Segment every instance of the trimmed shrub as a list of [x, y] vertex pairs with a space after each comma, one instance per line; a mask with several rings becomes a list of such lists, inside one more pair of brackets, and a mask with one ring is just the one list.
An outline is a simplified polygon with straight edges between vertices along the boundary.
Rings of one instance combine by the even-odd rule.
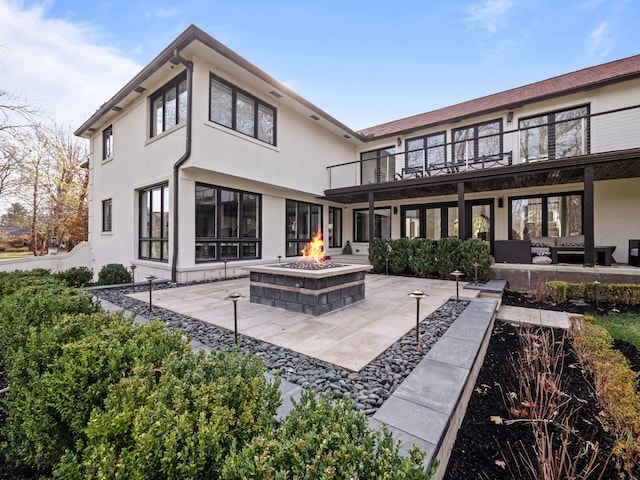
[[85, 266], [79, 267], [72, 267], [66, 270], [55, 273], [53, 276], [58, 279], [64, 282], [71, 287], [83, 287], [91, 283], [93, 276], [93, 271]]
[[466, 281], [475, 281], [476, 273], [476, 268], [475, 263], [478, 263], [477, 272], [477, 277], [478, 281], [485, 281], [488, 277], [490, 267], [493, 263], [493, 258], [490, 253], [489, 247], [487, 243], [478, 238], [470, 238], [465, 240], [461, 243], [459, 252], [460, 256], [460, 265], [459, 269], [465, 273]]
[[436, 249], [436, 245], [432, 240], [423, 238], [414, 238], [411, 242], [411, 258], [409, 267], [414, 274], [419, 277], [426, 277], [436, 273], [435, 255]]
[[411, 255], [411, 242], [406, 238], [400, 238], [398, 239], [389, 240], [389, 272], [395, 275], [401, 275], [408, 272]]
[[138, 367], [134, 375], [123, 379], [111, 389], [103, 411], [95, 410], [87, 429], [86, 447], [81, 452], [65, 455], [55, 473], [57, 478], [72, 479], [137, 479], [158, 478], [201, 479], [220, 478], [223, 462], [254, 437], [265, 435], [275, 427], [275, 415], [279, 402], [278, 382], [266, 381], [262, 360], [235, 352], [215, 352], [209, 357], [194, 354], [171, 358], [160, 368]]
[[367, 417], [355, 410], [352, 400], [340, 400], [333, 403], [331, 397], [324, 395], [316, 397], [314, 392], [306, 391], [278, 429], [256, 438], [237, 455], [227, 458], [222, 478], [239, 480], [272, 478], [339, 479], [425, 479], [431, 476], [424, 473], [422, 462], [425, 454], [414, 447], [409, 458], [399, 457], [399, 444], [394, 444], [391, 434], [385, 429], [376, 432], [368, 428]]
[[606, 303], [624, 305], [632, 305], [640, 303], [640, 284], [601, 284], [597, 285], [593, 283], [573, 283], [561, 281], [549, 281], [547, 284], [552, 300], [557, 303], [562, 303], [568, 301], [581, 299], [591, 302], [595, 300], [596, 292], [596, 287], [598, 290], [598, 301]]
[[453, 237], [439, 239], [437, 242], [435, 257], [436, 270], [439, 276], [444, 279], [451, 279], [451, 272], [460, 268], [460, 264], [461, 256], [460, 251], [462, 242], [459, 238]]
[[99, 273], [98, 284], [101, 285], [113, 285], [126, 283], [130, 283], [132, 280], [129, 270], [121, 264], [106, 264], [101, 269]]
[[159, 367], [172, 352], [186, 353], [189, 348], [178, 331], [166, 331], [163, 324], [156, 322], [141, 326], [132, 326], [131, 321], [118, 314], [102, 313], [62, 317], [52, 328], [32, 329], [23, 347], [9, 352], [7, 359], [7, 377], [11, 388], [7, 396], [8, 416], [4, 431], [9, 449], [7, 453], [17, 464], [54, 467], [66, 450], [73, 451], [77, 444], [83, 444], [85, 428], [92, 410], [102, 408], [111, 386], [132, 372], [135, 366]]
[[66, 314], [86, 314], [98, 311], [99, 306], [93, 303], [91, 296], [87, 293], [77, 289], [64, 286], [55, 281], [38, 278], [34, 281], [41, 283], [20, 288], [10, 295], [0, 299], [0, 355], [11, 347], [16, 347], [24, 343], [32, 328], [51, 328], [54, 317]]
[[387, 273], [387, 261], [389, 260], [390, 252], [390, 247], [389, 240], [379, 238], [375, 238], [370, 244], [368, 258], [370, 263], [373, 267], [372, 273]]
[[49, 270], [41, 269], [36, 269], [29, 271], [0, 272], [0, 300], [9, 295], [26, 286], [43, 285], [49, 285], [60, 284], [60, 282], [52, 277]]

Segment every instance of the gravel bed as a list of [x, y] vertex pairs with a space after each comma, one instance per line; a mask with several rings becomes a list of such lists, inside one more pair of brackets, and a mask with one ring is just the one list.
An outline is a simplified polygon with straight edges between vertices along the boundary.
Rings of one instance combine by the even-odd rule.
[[[269, 373], [308, 389], [332, 394], [337, 398], [350, 398], [355, 402], [356, 408], [371, 416], [406, 378], [467, 305], [466, 301], [455, 302], [450, 300], [420, 322], [420, 350], [416, 347], [415, 328], [389, 347], [359, 372], [353, 372], [338, 366], [247, 336], [239, 335], [240, 351], [257, 355], [262, 358]], [[234, 332], [164, 309], [154, 306], [153, 316], [165, 322], [168, 327], [181, 329], [192, 338], [213, 349], [234, 349]], [[94, 295], [143, 316], [147, 314], [148, 304], [125, 296], [133, 291], [131, 287], [103, 289], [91, 289]], [[169, 284], [157, 284], [153, 289], [174, 288]], [[145, 287], [138, 287], [136, 291], [140, 293]]]

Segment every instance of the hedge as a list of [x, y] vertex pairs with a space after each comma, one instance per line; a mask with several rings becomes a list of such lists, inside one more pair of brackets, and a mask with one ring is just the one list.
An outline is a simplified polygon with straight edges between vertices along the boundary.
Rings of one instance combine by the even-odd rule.
[[596, 298], [596, 290], [599, 302], [625, 305], [632, 305], [640, 303], [640, 284], [606, 284], [584, 283], [574, 283], [562, 281], [550, 281], [546, 283], [551, 299], [557, 303], [563, 303], [572, 300], [582, 299], [588, 302], [594, 302]]

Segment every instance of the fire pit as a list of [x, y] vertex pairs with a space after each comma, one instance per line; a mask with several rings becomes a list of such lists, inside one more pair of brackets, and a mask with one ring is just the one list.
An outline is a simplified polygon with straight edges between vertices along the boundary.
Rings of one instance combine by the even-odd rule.
[[330, 261], [323, 251], [322, 233], [318, 231], [311, 242], [303, 249], [301, 258], [295, 262], [247, 267], [250, 272], [250, 302], [283, 309], [294, 312], [318, 316], [365, 299], [365, 273], [371, 269], [371, 265], [357, 265], [337, 264]]

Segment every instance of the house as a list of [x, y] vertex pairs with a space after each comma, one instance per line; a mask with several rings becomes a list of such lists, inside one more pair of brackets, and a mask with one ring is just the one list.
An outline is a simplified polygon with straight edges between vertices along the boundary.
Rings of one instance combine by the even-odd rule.
[[144, 273], [181, 282], [216, 278], [247, 265], [297, 256], [318, 227], [323, 231], [326, 251], [335, 256], [349, 240], [355, 254], [367, 255], [369, 238], [378, 237], [479, 237], [493, 247], [495, 240], [573, 237], [584, 242], [584, 265], [592, 265], [596, 246], [616, 246], [615, 258], [626, 262], [629, 238], [640, 238], [640, 222], [633, 215], [640, 201], [640, 55], [605, 64], [355, 132], [193, 25], [189, 27], [74, 132], [91, 141], [89, 236], [95, 270], [107, 263], [135, 264]]

